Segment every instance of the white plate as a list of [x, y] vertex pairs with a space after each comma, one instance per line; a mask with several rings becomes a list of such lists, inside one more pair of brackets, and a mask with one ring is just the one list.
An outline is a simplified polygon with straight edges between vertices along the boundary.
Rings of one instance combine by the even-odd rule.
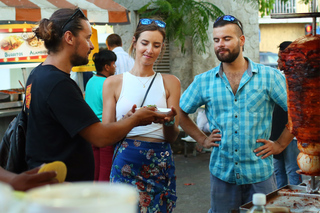
[[[162, 114], [168, 114], [171, 110], [171, 108], [157, 108], [157, 111], [155, 112]], [[135, 109], [137, 110], [141, 108], [139, 107], [137, 108]]]
[[167, 113], [171, 112], [171, 108], [157, 108], [159, 112], [159, 113], [164, 114], [169, 114]]

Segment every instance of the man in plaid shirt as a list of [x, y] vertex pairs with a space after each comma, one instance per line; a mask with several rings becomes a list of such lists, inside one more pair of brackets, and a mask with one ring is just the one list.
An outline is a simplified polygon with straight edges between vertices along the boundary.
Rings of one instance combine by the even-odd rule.
[[[275, 103], [287, 111], [287, 98], [285, 77], [277, 70], [254, 62], [243, 56], [243, 48], [245, 41], [241, 22], [233, 16], [227, 15], [218, 18], [214, 24], [213, 35], [215, 54], [221, 62], [219, 66], [197, 76], [181, 97], [180, 103], [181, 113], [180, 124], [183, 129], [201, 145], [207, 148], [213, 147], [210, 160], [209, 169], [211, 173], [211, 208], [208, 213], [216, 212], [221, 213], [239, 210], [240, 205], [251, 201], [253, 193], [262, 193], [267, 194], [277, 189], [275, 180], [272, 155], [279, 153], [293, 140], [293, 136], [286, 127], [279, 139], [275, 141], [268, 140], [270, 136], [271, 128], [272, 114]], [[194, 113], [201, 105], [205, 105], [205, 110], [209, 123], [211, 134], [207, 137], [188, 116], [189, 113]]]

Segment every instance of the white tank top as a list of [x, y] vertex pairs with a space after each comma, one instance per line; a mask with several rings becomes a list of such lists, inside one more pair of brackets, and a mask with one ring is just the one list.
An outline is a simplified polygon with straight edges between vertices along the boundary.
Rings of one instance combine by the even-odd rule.
[[[140, 107], [146, 92], [152, 80], [153, 76], [147, 77], [138, 77], [133, 75], [129, 72], [125, 72], [123, 75], [123, 79], [121, 93], [116, 105], [116, 117], [119, 121], [132, 107], [134, 103], [139, 107]], [[152, 85], [146, 98], [143, 106], [151, 105], [155, 105], [159, 108], [167, 108], [166, 95], [164, 87], [162, 75], [158, 73]], [[128, 134], [127, 137], [137, 136], [148, 137], [159, 139], [164, 139], [163, 132], [163, 124], [158, 124], [153, 123], [146, 126], [141, 126], [133, 128]]]

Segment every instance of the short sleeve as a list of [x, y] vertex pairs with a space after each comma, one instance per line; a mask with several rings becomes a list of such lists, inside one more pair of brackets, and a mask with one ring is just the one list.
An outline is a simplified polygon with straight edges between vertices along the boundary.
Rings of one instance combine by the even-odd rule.
[[64, 128], [68, 132], [71, 137], [73, 137], [86, 127], [92, 124], [100, 121], [89, 106], [85, 101], [82, 95], [80, 88], [72, 81], [65, 80], [58, 83], [52, 91], [49, 96], [47, 101], [49, 109], [55, 118]]
[[201, 80], [199, 76], [195, 76], [195, 78], [194, 80], [185, 91], [182, 95], [180, 101], [180, 107], [186, 114], [195, 113], [198, 108], [205, 103], [203, 101], [200, 85], [201, 85]]
[[277, 104], [285, 111], [287, 111], [287, 99], [286, 80], [284, 76], [284, 75], [281, 74], [280, 71], [276, 70], [274, 73], [274, 77], [272, 81], [272, 86], [271, 97], [274, 101]]

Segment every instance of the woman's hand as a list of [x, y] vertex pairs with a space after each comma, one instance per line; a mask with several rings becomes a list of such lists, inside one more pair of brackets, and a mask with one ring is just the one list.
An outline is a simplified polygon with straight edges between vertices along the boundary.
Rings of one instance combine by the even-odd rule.
[[177, 113], [176, 109], [172, 106], [171, 107], [171, 111], [170, 112], [166, 114], [166, 116], [164, 120], [166, 121], [164, 122], [170, 122], [174, 120], [175, 120], [175, 115], [176, 117]]

